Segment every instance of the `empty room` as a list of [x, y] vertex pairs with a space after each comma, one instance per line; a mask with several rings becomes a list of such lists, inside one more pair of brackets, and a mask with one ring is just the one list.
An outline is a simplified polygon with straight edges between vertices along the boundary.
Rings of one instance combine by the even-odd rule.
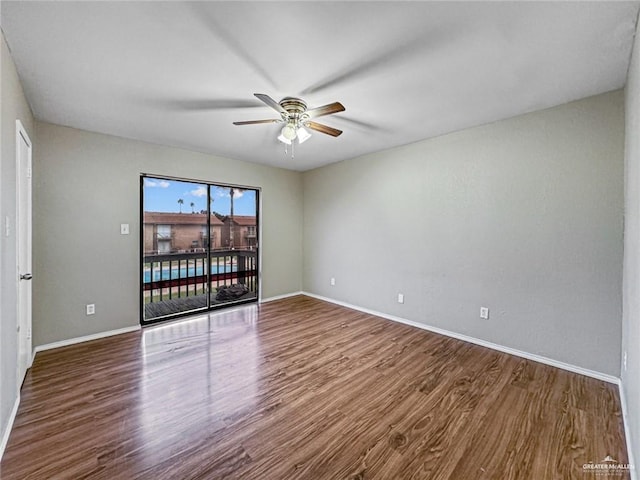
[[0, 0], [0, 476], [1, 480], [86, 479], [452, 479], [638, 479], [640, 436], [640, 81], [639, 2], [215, 1], [52, 2]]

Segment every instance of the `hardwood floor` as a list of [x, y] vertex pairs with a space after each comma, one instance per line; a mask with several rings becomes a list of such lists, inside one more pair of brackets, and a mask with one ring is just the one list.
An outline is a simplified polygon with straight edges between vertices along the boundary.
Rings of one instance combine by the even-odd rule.
[[620, 463], [627, 463], [617, 387], [606, 383], [306, 297], [300, 296], [256, 306], [241, 308], [39, 353], [24, 383], [20, 408], [0, 468], [1, 479], [459, 479], [598, 479], [593, 471], [584, 472], [582, 464], [602, 461], [608, 454]]

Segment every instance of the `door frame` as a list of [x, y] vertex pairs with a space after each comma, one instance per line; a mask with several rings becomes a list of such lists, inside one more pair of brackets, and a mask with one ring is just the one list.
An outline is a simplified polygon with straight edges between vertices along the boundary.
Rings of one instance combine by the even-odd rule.
[[[139, 258], [138, 262], [139, 268], [139, 319], [141, 326], [146, 326], [201, 313], [208, 313], [220, 309], [236, 307], [245, 304], [253, 303], [260, 304], [262, 299], [262, 187], [256, 186], [234, 184], [202, 179], [141, 172], [139, 183]], [[149, 320], [145, 319], [144, 288], [143, 280], [144, 276], [143, 266], [144, 250], [144, 182], [146, 178], [201, 184], [207, 186], [207, 197], [211, 197], [211, 186], [230, 188], [252, 190], [256, 192], [256, 243], [257, 251], [256, 266], [257, 270], [256, 279], [256, 298], [232, 302], [213, 306], [208, 298], [207, 306], [200, 309], [187, 311], [154, 318]], [[211, 205], [208, 201], [207, 208], [208, 215], [207, 226], [207, 231], [211, 232], [210, 223]], [[207, 250], [207, 263], [210, 264], [211, 244]], [[211, 289], [211, 282], [209, 278], [209, 293]]]
[[[16, 220], [15, 224], [16, 252], [16, 318], [17, 356], [16, 377], [19, 391], [27, 371], [32, 365], [32, 285], [30, 280], [21, 280], [21, 274], [31, 274], [32, 262], [32, 213], [33, 209], [32, 164], [32, 142], [24, 126], [20, 120], [16, 120]], [[27, 203], [24, 211], [26, 219], [21, 217], [21, 193], [26, 184], [27, 192]], [[24, 252], [27, 256], [27, 269], [22, 272], [21, 257]], [[28, 288], [26, 312], [23, 311], [23, 304], [24, 296], [23, 286]], [[21, 153], [21, 144], [23, 140], [27, 147], [27, 157], [23, 159]], [[22, 229], [22, 222], [26, 222], [27, 226], [26, 238], [23, 238]], [[27, 163], [26, 170], [26, 175], [23, 179], [22, 163], [25, 159]], [[26, 356], [26, 365], [21, 359]]]

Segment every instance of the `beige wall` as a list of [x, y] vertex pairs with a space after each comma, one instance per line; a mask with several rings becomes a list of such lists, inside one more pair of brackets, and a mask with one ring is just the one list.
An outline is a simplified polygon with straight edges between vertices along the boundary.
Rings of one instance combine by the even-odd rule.
[[[618, 91], [335, 164], [304, 173], [304, 291], [611, 375], [620, 375], [624, 112], [623, 92]], [[480, 306], [490, 307], [490, 320], [479, 319]], [[405, 294], [405, 304], [397, 303], [397, 293]], [[336, 286], [330, 286], [330, 277], [336, 277]]]
[[[68, 128], [39, 122], [37, 126], [37, 148], [34, 158], [34, 299], [34, 343], [39, 345], [139, 324], [139, 177], [142, 172], [162, 176], [173, 176], [216, 183], [227, 183], [261, 188], [262, 252], [262, 298], [299, 291], [301, 287], [302, 257], [302, 186], [300, 173]], [[120, 235], [120, 223], [131, 224], [131, 236]], [[85, 306], [95, 302], [96, 315], [85, 316]]]
[[[16, 319], [16, 228], [16, 119], [21, 121], [33, 143], [34, 140], [34, 121], [28, 104], [25, 97], [13, 62], [2, 32], [0, 32], [0, 180], [0, 218], [2, 226], [2, 238], [0, 242], [0, 440], [5, 430], [13, 407], [17, 397], [17, 350]], [[5, 235], [4, 226], [8, 218], [9, 236]]]

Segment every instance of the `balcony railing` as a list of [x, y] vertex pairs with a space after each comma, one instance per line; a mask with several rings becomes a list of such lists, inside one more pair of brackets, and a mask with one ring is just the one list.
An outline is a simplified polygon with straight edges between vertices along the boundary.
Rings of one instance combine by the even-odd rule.
[[[234, 284], [241, 284], [246, 286], [249, 292], [257, 296], [257, 256], [255, 250], [237, 250], [218, 250], [212, 251], [208, 263], [206, 251], [201, 251], [182, 253], [145, 253], [143, 260], [143, 276], [142, 281], [145, 303], [159, 302], [176, 299], [206, 295], [208, 293], [215, 294], [221, 286], [228, 286]], [[209, 287], [208, 276], [211, 283]]]

